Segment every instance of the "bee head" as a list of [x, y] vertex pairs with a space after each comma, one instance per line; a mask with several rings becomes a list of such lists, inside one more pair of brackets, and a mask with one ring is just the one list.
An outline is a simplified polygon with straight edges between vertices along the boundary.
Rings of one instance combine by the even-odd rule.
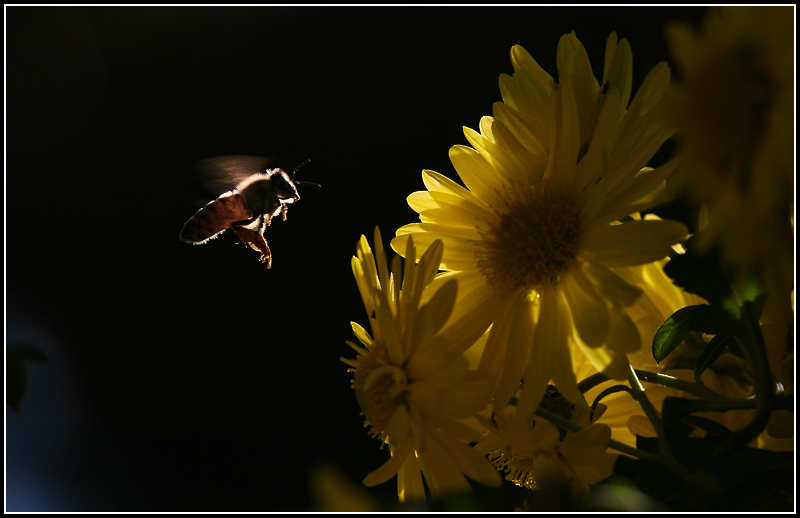
[[278, 199], [295, 201], [300, 199], [300, 197], [294, 183], [287, 173], [281, 169], [274, 169], [269, 171], [268, 172], [269, 178], [272, 184], [273, 190]]

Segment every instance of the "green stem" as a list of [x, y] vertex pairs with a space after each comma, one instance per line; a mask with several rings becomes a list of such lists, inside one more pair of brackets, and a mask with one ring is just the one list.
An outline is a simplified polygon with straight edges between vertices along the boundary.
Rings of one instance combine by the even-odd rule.
[[634, 398], [639, 404], [657, 432], [661, 455], [672, 456], [670, 447], [663, 429], [662, 423], [657, 411], [646, 395], [645, 390], [632, 366], [629, 366], [629, 374], [628, 378], [631, 386], [631, 393]]
[[600, 384], [610, 379], [604, 374], [599, 372], [590, 376], [578, 383], [578, 388], [581, 393], [585, 393]]
[[635, 374], [639, 380], [672, 388], [694, 395], [703, 399], [734, 401], [730, 398], [728, 398], [702, 385], [692, 382], [679, 379], [665, 374], [652, 372], [638, 369], [634, 369]]
[[[639, 380], [679, 390], [696, 396], [702, 399], [724, 401], [739, 401], [722, 395], [698, 383], [689, 381], [682, 380], [666, 374], [653, 372], [639, 369], [633, 369]], [[601, 373], [596, 373], [581, 381], [578, 385], [579, 390], [584, 393], [601, 384], [611, 379]]]
[[757, 320], [745, 317], [742, 326], [747, 343], [743, 344], [743, 349], [749, 352], [754, 371], [755, 416], [745, 427], [735, 432], [713, 452], [712, 457], [716, 457], [728, 451], [744, 446], [759, 435], [766, 427], [775, 403], [776, 397], [774, 393], [771, 372], [769, 367], [765, 343]]
[[633, 367], [629, 365], [629, 382], [631, 386], [631, 393], [634, 398], [639, 404], [652, 424], [656, 431], [658, 436], [659, 450], [658, 458], [661, 465], [671, 471], [692, 486], [697, 486], [698, 481], [698, 477], [675, 459], [672, 453], [671, 446], [668, 440], [661, 420], [656, 409], [645, 394], [645, 390], [640, 381]]

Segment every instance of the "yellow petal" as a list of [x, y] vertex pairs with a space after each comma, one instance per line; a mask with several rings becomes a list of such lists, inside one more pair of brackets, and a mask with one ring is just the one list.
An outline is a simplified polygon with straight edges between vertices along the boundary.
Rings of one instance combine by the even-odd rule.
[[410, 428], [409, 419], [409, 414], [406, 406], [402, 405], [399, 405], [392, 414], [385, 426], [383, 430], [387, 438], [387, 442], [390, 444], [400, 444], [404, 442], [408, 436]]
[[[574, 269], [573, 271], [576, 281], [580, 283], [588, 281], [593, 287], [595, 291], [614, 306], [619, 307], [625, 307], [631, 305], [640, 297], [642, 290], [630, 284], [617, 274], [611, 270], [591, 261], [582, 261], [580, 267], [581, 273]], [[584, 291], [590, 291], [584, 287]]]
[[398, 472], [398, 498], [399, 502], [424, 502], [426, 497], [420, 469], [412, 453], [407, 455], [407, 461], [403, 463]]
[[435, 334], [442, 328], [449, 318], [452, 313], [457, 294], [458, 285], [456, 279], [451, 279], [438, 289], [426, 304], [420, 308], [420, 314], [425, 313], [430, 322], [430, 330], [431, 334]]
[[492, 140], [470, 128], [466, 127], [463, 130], [465, 136], [469, 142], [481, 155], [489, 164], [493, 168], [497, 171], [503, 179], [503, 183], [510, 184], [514, 179], [521, 178], [525, 178], [526, 173], [520, 166], [506, 147], [502, 147], [498, 145]]
[[[500, 312], [501, 299], [483, 283], [462, 296], [461, 293], [451, 316], [440, 334], [447, 342], [452, 350], [462, 353], [474, 344], [485, 332]], [[459, 290], [463, 289], [459, 285]]]
[[[609, 88], [618, 88], [621, 94], [620, 99], [621, 101], [620, 106], [624, 109], [628, 105], [632, 88], [632, 54], [630, 45], [625, 37], [616, 44], [617, 37], [615, 33], [611, 34], [607, 42], [605, 66], [608, 68], [607, 74], [604, 70], [604, 83], [609, 82]], [[612, 52], [610, 57], [609, 49]], [[611, 46], [613, 40], [613, 50]]]
[[508, 129], [518, 142], [522, 144], [531, 155], [541, 158], [542, 165], [546, 160], [547, 152], [546, 143], [547, 135], [543, 128], [539, 129], [540, 125], [532, 124], [524, 119], [521, 113], [504, 103], [494, 103], [493, 108], [494, 117], [497, 121], [502, 123]]
[[409, 195], [406, 200], [411, 208], [418, 213], [421, 213], [427, 210], [436, 209], [440, 206], [436, 203], [433, 199], [428, 191], [418, 191]]
[[436, 205], [426, 209], [420, 213], [435, 223], [445, 225], [474, 227], [486, 227], [487, 220], [493, 216], [483, 204], [479, 205], [460, 197], [444, 193], [435, 192], [431, 192], [431, 197]]
[[444, 367], [447, 356], [447, 351], [446, 347], [439, 343], [427, 343], [417, 348], [412, 356], [407, 362], [406, 369], [410, 378], [415, 379], [424, 380], [440, 370]]
[[593, 289], [589, 292], [585, 291], [575, 279], [575, 275], [580, 275], [579, 270], [572, 274], [562, 276], [562, 293], [571, 313], [573, 322], [582, 340], [591, 347], [597, 347], [603, 344], [608, 334], [610, 325], [608, 309], [604, 302], [597, 296]]
[[484, 203], [487, 209], [499, 203], [498, 191], [505, 182], [504, 178], [493, 168], [479, 152], [466, 146], [451, 146], [449, 153], [450, 159], [460, 178], [471, 192]]
[[423, 381], [418, 380], [409, 385], [408, 390], [408, 403], [422, 414], [438, 415], [441, 407], [437, 389], [432, 385]]
[[587, 484], [596, 484], [612, 474], [617, 455], [605, 453], [611, 434], [610, 428], [605, 425], [595, 424], [567, 436], [559, 448], [559, 452], [567, 459], [583, 482]]
[[489, 403], [494, 382], [493, 378], [480, 372], [471, 372], [457, 386], [440, 392], [441, 416], [447, 418], [469, 418], [485, 408]]
[[629, 221], [622, 224], [595, 226], [586, 229], [582, 238], [581, 246], [584, 252], [589, 258], [609, 267], [628, 266], [647, 263], [661, 259], [667, 256], [671, 250], [673, 245], [684, 240], [688, 237], [687, 229], [682, 223], [670, 220], [656, 221]]
[[542, 69], [540, 65], [535, 60], [524, 48], [518, 45], [514, 45], [511, 50], [511, 60], [515, 71], [523, 70], [531, 75], [542, 89], [549, 90], [552, 88], [553, 82], [552, 76]]
[[415, 243], [422, 248], [428, 248], [437, 238], [443, 242], [444, 250], [440, 268], [448, 270], [477, 270], [477, 260], [475, 256], [475, 252], [480, 243], [480, 238], [477, 229], [465, 227], [457, 227], [441, 225], [430, 223], [416, 223], [403, 226], [397, 230], [397, 237], [391, 241], [391, 246], [398, 254], [405, 255], [405, 249], [409, 235], [413, 234]]
[[351, 322], [351, 327], [355, 335], [363, 345], [368, 346], [372, 346], [372, 339], [367, 331], [363, 329], [360, 325], [354, 322]]
[[448, 441], [444, 440], [439, 444], [449, 453], [450, 458], [454, 460], [460, 471], [470, 478], [484, 485], [491, 487], [496, 487], [501, 484], [502, 479], [497, 471], [488, 460], [471, 447], [463, 443], [456, 441]]
[[394, 451], [391, 458], [376, 470], [371, 472], [363, 479], [363, 483], [369, 487], [375, 486], [386, 482], [396, 475], [401, 466], [407, 459], [407, 455], [411, 444], [410, 441], [405, 441]]
[[[487, 348], [483, 351], [486, 359], [482, 357], [479, 369], [486, 371], [497, 370], [495, 366], [502, 361], [502, 371], [497, 378], [496, 387], [494, 392], [495, 404], [504, 407], [519, 388], [526, 365], [530, 354], [535, 328], [533, 311], [534, 307], [526, 292], [521, 290], [506, 305], [499, 319], [494, 323], [487, 342]], [[492, 357], [499, 354], [503, 354], [501, 358]]]
[[417, 450], [417, 455], [422, 468], [425, 480], [434, 499], [439, 499], [449, 494], [469, 492], [471, 487], [457, 465], [458, 459], [453, 456], [451, 452], [445, 450], [435, 436], [431, 435], [427, 439], [426, 448]]
[[605, 343], [607, 347], [621, 353], [630, 353], [641, 349], [641, 339], [638, 329], [625, 312], [617, 310], [611, 312], [611, 324], [608, 338]]
[[461, 197], [467, 199], [475, 199], [474, 194], [452, 180], [441, 174], [430, 170], [422, 170], [423, 183], [429, 192], [439, 192]]
[[567, 338], [563, 333], [563, 329], [559, 324], [559, 317], [563, 319], [564, 315], [559, 314], [557, 301], [558, 293], [551, 288], [542, 291], [539, 296], [539, 313], [536, 323], [525, 372], [525, 381], [519, 396], [517, 410], [518, 416], [531, 416], [539, 405], [550, 380], [556, 363], [557, 349], [561, 347], [567, 347]]
[[376, 309], [377, 323], [380, 330], [381, 337], [387, 350], [390, 360], [394, 366], [400, 366], [404, 364], [405, 360], [401, 339], [396, 322], [388, 307], [388, 302], [386, 295], [383, 291], [377, 292], [378, 302]]

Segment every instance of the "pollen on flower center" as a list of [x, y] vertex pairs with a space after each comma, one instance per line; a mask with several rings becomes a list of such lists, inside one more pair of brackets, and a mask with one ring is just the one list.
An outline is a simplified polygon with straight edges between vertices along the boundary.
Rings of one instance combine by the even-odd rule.
[[499, 471], [504, 471], [508, 474], [504, 477], [518, 486], [533, 490], [539, 489], [539, 486], [532, 475], [532, 460], [521, 458], [513, 454], [510, 447], [506, 446], [488, 454], [488, 458]]
[[512, 291], [522, 287], [537, 288], [548, 282], [555, 284], [577, 252], [580, 237], [579, 214], [572, 197], [558, 187], [547, 182], [534, 186], [513, 189], [504, 208], [496, 210], [498, 218], [489, 225], [489, 230], [483, 234], [483, 246], [478, 255], [478, 266], [493, 288], [505, 291]]

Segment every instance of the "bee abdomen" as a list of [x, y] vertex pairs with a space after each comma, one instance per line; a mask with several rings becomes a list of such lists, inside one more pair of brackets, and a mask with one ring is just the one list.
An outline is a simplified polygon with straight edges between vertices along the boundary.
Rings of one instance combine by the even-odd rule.
[[201, 244], [213, 238], [218, 234], [226, 229], [234, 222], [246, 220], [252, 217], [245, 207], [241, 196], [237, 193], [230, 192], [223, 195], [208, 204], [199, 210], [185, 223], [180, 235], [180, 239], [186, 242], [197, 244]]

